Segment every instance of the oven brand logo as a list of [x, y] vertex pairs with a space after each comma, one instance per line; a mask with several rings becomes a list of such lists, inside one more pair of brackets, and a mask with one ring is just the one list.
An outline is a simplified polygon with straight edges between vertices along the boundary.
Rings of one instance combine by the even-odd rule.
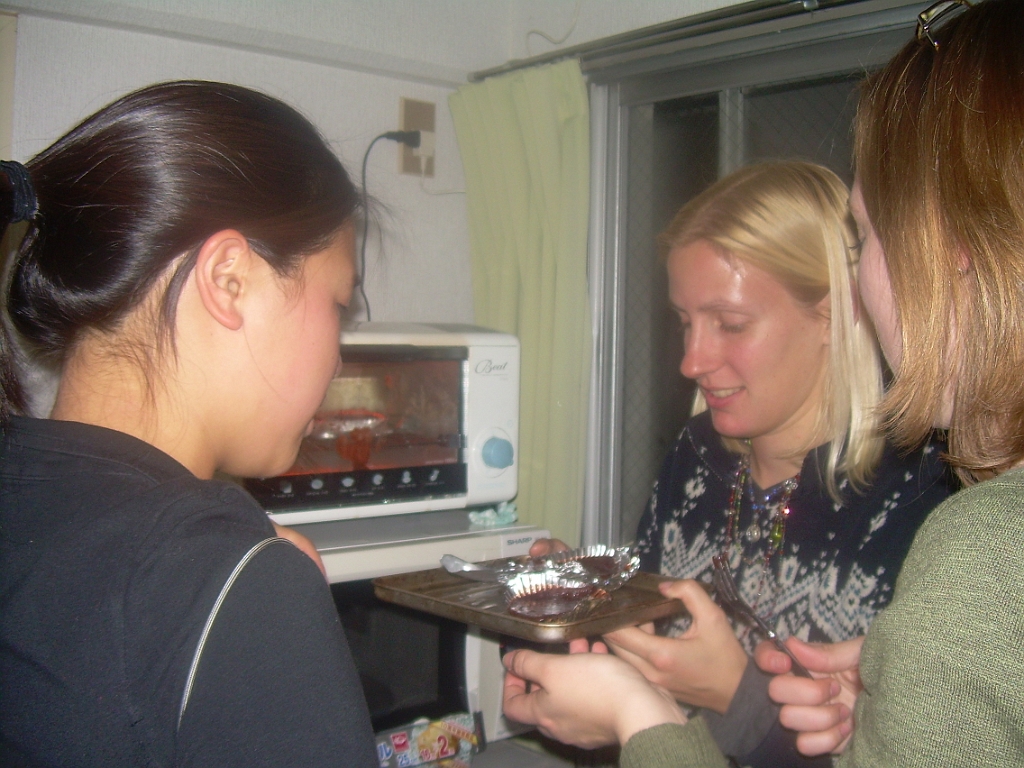
[[477, 363], [474, 370], [477, 374], [484, 375], [499, 375], [507, 373], [508, 361], [497, 363], [489, 359], [485, 359]]
[[533, 542], [534, 538], [533, 536], [526, 536], [526, 537], [511, 539], [506, 540], [506, 546], [514, 546]]

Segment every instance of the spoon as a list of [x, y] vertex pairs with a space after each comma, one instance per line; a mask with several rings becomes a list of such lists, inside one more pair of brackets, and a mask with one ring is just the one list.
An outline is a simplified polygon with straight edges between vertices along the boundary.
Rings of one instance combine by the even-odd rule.
[[456, 556], [447, 554], [441, 557], [441, 563], [445, 570], [452, 574], [464, 577], [472, 580], [488, 582], [496, 582], [498, 579], [498, 573], [494, 569], [476, 564], [468, 562]]

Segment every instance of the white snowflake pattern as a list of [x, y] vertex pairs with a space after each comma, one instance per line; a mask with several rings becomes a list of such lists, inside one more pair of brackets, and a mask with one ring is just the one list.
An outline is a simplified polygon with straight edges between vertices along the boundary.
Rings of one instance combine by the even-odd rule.
[[703, 495], [706, 489], [703, 478], [698, 475], [687, 482], [684, 487], [684, 491], [688, 499], [694, 499]]

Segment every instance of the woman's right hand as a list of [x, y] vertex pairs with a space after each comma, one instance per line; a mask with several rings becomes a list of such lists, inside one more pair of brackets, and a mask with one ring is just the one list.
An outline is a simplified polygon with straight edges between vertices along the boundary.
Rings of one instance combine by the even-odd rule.
[[542, 538], [535, 541], [530, 547], [529, 554], [532, 557], [542, 557], [557, 552], [566, 551], [570, 549], [565, 543], [558, 539], [550, 538]]
[[810, 644], [791, 637], [785, 643], [802, 664], [817, 677], [811, 679], [785, 674], [791, 670], [791, 660], [768, 641], [762, 642], [755, 651], [755, 661], [763, 671], [777, 675], [769, 685], [769, 696], [782, 706], [779, 719], [783, 726], [799, 732], [796, 743], [798, 750], [806, 756], [841, 753], [846, 747], [854, 729], [853, 710], [858, 695], [863, 688], [859, 674], [859, 659], [864, 636], [832, 644]]
[[663, 595], [681, 600], [692, 618], [689, 628], [678, 637], [664, 637], [653, 634], [653, 628], [625, 628], [605, 635], [604, 639], [613, 652], [639, 670], [650, 682], [667, 690], [682, 702], [723, 713], [727, 711], [749, 661], [748, 657], [736, 637], [729, 619], [698, 582], [691, 580], [663, 581], [658, 587]]

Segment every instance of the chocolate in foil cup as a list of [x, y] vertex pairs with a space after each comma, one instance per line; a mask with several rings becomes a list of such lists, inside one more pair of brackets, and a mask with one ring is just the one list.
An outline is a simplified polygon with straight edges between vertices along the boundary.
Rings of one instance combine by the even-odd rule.
[[589, 579], [561, 573], [557, 570], [534, 570], [516, 574], [505, 581], [506, 599], [508, 610], [515, 615], [532, 620], [573, 620], [583, 617], [594, 608], [610, 598], [607, 591], [594, 585]]
[[616, 589], [630, 579], [639, 568], [639, 556], [632, 546], [614, 548], [601, 544], [558, 552], [539, 558], [547, 567], [557, 570], [571, 565], [582, 569], [584, 577], [594, 585], [609, 591]]

